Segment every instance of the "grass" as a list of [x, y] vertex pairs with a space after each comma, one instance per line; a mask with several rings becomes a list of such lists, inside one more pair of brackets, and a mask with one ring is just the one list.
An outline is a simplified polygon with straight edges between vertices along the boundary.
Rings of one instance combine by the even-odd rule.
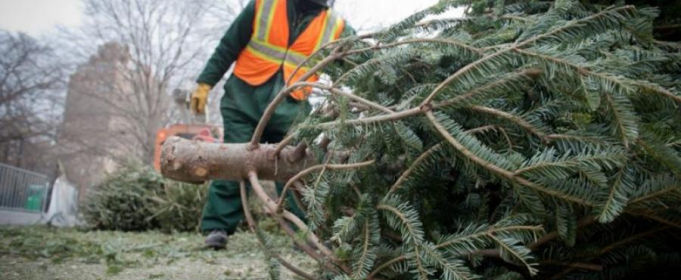
[[[131, 233], [106, 231], [87, 231], [75, 229], [60, 229], [36, 226], [32, 227], [0, 227], [0, 279], [72, 279], [76, 280], [93, 279], [188, 279], [196, 280], [207, 279], [268, 279], [268, 264], [253, 234], [240, 232], [230, 237], [227, 250], [217, 251], [205, 249], [203, 245], [203, 236], [198, 234], [178, 233], [170, 235], [157, 232]], [[272, 244], [282, 255], [298, 265], [309, 269], [314, 267], [314, 262], [293, 250], [288, 239], [284, 236], [272, 235]], [[282, 279], [292, 279], [291, 274], [282, 269]]]

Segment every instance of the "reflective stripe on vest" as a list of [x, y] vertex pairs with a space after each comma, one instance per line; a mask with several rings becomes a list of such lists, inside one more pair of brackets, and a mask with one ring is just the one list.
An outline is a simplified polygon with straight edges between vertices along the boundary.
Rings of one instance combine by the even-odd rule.
[[[344, 26], [344, 21], [331, 10], [322, 11], [296, 39], [289, 47], [288, 42], [289, 36], [287, 12], [287, 0], [256, 0], [256, 17], [254, 21], [253, 33], [250, 41], [246, 48], [241, 52], [237, 60], [234, 74], [252, 86], [258, 86], [264, 83], [283, 67], [285, 80], [289, 80], [293, 76], [292, 82], [297, 82], [311, 67], [303, 67], [294, 74], [294, 70], [312, 54], [322, 46], [339, 38]], [[299, 100], [304, 100], [312, 89], [302, 89], [291, 93], [292, 97]], [[315, 75], [307, 80], [311, 82], [317, 81], [319, 77]], [[308, 66], [314, 63], [307, 63]]]

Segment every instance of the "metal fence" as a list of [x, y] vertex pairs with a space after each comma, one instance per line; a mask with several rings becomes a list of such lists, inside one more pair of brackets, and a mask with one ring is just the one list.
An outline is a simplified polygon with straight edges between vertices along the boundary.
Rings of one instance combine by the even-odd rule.
[[49, 182], [47, 176], [37, 173], [0, 163], [0, 209], [6, 210], [19, 211], [34, 212], [38, 213], [43, 211], [47, 202], [47, 197]]

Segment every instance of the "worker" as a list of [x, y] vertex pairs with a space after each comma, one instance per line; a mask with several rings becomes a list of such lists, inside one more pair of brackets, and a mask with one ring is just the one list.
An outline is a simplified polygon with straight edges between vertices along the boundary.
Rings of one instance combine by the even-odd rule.
[[[296, 66], [324, 44], [355, 33], [338, 14], [330, 9], [331, 3], [325, 0], [251, 0], [229, 28], [197, 80], [198, 85], [191, 98], [191, 108], [194, 113], [204, 114], [209, 93], [235, 62], [233, 73], [226, 82], [220, 108], [223, 121], [225, 143], [244, 143], [250, 140], [258, 123], [266, 108], [291, 77], [295, 82], [308, 68], [295, 72]], [[202, 219], [201, 230], [208, 235], [205, 242], [208, 247], [222, 249], [226, 247], [228, 236], [233, 234], [244, 217], [238, 182], [217, 180], [211, 183]], [[281, 141], [295, 120], [303, 119], [312, 110], [307, 98], [311, 90], [306, 87], [292, 92], [277, 108], [266, 128], [262, 138], [262, 142], [277, 143]], [[298, 215], [302, 214], [289, 195], [287, 201], [289, 208]], [[284, 185], [277, 182], [277, 188], [280, 193]], [[318, 76], [313, 76], [307, 81], [316, 81]]]

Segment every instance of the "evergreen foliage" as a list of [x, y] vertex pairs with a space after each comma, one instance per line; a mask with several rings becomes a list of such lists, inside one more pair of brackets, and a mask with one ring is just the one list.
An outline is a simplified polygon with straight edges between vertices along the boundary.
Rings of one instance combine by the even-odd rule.
[[164, 178], [149, 166], [133, 163], [129, 163], [110, 175], [100, 184], [94, 187], [92, 192], [86, 198], [82, 211], [85, 219], [91, 227], [102, 230], [144, 231], [149, 230], [159, 230], [166, 233], [193, 231], [198, 231], [199, 219], [208, 189], [207, 185], [192, 185], [176, 182]]
[[[308, 144], [319, 156], [335, 150], [350, 156], [323, 158], [320, 162], [345, 165], [375, 160], [372, 166], [339, 171], [322, 168], [305, 176], [300, 192], [307, 209], [310, 229], [331, 243], [339, 270], [323, 269], [323, 277], [337, 279], [635, 279], [642, 275], [671, 278], [681, 261], [679, 237], [681, 217], [681, 45], [655, 40], [652, 35], [657, 9], [628, 6], [585, 6], [578, 1], [443, 1], [383, 31], [338, 42], [325, 55], [341, 58], [345, 63], [329, 67], [331, 86], [317, 85], [325, 98], [322, 106], [293, 130], [294, 141]], [[428, 17], [458, 5], [468, 5], [466, 18], [432, 20]]]

